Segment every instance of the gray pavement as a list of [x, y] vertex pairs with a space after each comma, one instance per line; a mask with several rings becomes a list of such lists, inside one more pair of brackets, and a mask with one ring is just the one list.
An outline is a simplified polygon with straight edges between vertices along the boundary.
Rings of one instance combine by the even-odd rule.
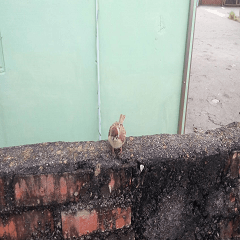
[[235, 121], [240, 122], [240, 23], [232, 20], [228, 19], [229, 13], [233, 10], [238, 17], [239, 15], [240, 7], [227, 7], [199, 6], [197, 10], [195, 30], [193, 50], [189, 90], [186, 124], [185, 133], [190, 133], [194, 131], [198, 131], [217, 128]]

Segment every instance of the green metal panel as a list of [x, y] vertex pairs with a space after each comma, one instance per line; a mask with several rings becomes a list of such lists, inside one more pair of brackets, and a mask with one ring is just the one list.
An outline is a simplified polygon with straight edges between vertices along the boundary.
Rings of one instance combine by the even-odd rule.
[[86, 0], [82, 1], [76, 0], [69, 1], [61, 0], [56, 1], [42, 0], [23, 0], [19, 1], [9, 0], [0, 2], [0, 26], [6, 69], [5, 74], [0, 75], [0, 147], [50, 141], [57, 141], [98, 140], [98, 132], [96, 68], [95, 33], [95, 2]]
[[173, 1], [159, 0], [138, 1], [140, 0], [123, 0], [119, 1], [105, 0], [99, 0], [99, 28], [101, 84], [102, 122], [102, 131], [103, 139], [107, 138], [108, 129], [111, 123], [118, 119], [120, 113], [126, 114], [125, 126], [127, 130], [127, 134], [135, 136], [139, 135], [163, 133], [177, 133], [178, 127], [179, 112], [186, 45], [190, 0]]
[[[17, 0], [0, 1], [0, 30], [2, 38], [0, 42], [0, 147], [50, 141], [66, 141], [97, 140], [98, 136], [103, 139], [107, 138], [109, 126], [118, 119], [121, 113], [126, 115], [125, 125], [128, 136], [163, 133], [178, 133], [180, 101], [182, 92], [182, 104], [180, 114], [184, 119], [186, 102], [191, 51], [193, 27], [188, 28], [189, 22], [195, 21], [188, 17], [195, 0], [170, 1], [162, 0], [151, 0], [145, 1], [133, 0], [129, 1], [97, 0], [93, 1], [85, 0], [73, 0], [69, 2], [64, 0], [30, 0]], [[182, 88], [183, 77], [187, 87]], [[189, 53], [185, 60], [185, 52]]]

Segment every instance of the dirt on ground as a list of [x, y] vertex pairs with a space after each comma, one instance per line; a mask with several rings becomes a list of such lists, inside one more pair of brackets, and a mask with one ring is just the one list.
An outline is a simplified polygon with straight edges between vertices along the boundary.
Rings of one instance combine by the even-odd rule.
[[197, 9], [195, 30], [193, 50], [191, 69], [189, 91], [187, 112], [185, 133], [190, 133], [195, 131], [199, 131], [216, 128], [236, 121], [240, 123], [240, 23], [229, 19], [229, 14], [232, 10], [238, 17], [240, 13], [240, 7], [227, 7], [199, 6]]

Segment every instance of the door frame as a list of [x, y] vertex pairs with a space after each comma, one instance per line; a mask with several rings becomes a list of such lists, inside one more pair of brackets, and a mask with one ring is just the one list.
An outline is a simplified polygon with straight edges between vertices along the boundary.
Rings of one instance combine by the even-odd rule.
[[184, 64], [183, 78], [180, 103], [179, 119], [178, 126], [178, 134], [184, 134], [185, 132], [186, 117], [187, 109], [187, 105], [189, 88], [190, 76], [191, 64], [194, 36], [195, 27], [196, 11], [196, 5], [195, 0], [190, 0], [190, 6], [188, 22], [188, 27], [186, 45]]

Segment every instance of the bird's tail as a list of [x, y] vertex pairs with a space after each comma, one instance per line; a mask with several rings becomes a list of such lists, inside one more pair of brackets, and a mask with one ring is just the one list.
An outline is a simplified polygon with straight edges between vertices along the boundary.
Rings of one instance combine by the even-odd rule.
[[121, 114], [120, 116], [119, 123], [122, 124], [123, 124], [125, 117], [125, 115]]

